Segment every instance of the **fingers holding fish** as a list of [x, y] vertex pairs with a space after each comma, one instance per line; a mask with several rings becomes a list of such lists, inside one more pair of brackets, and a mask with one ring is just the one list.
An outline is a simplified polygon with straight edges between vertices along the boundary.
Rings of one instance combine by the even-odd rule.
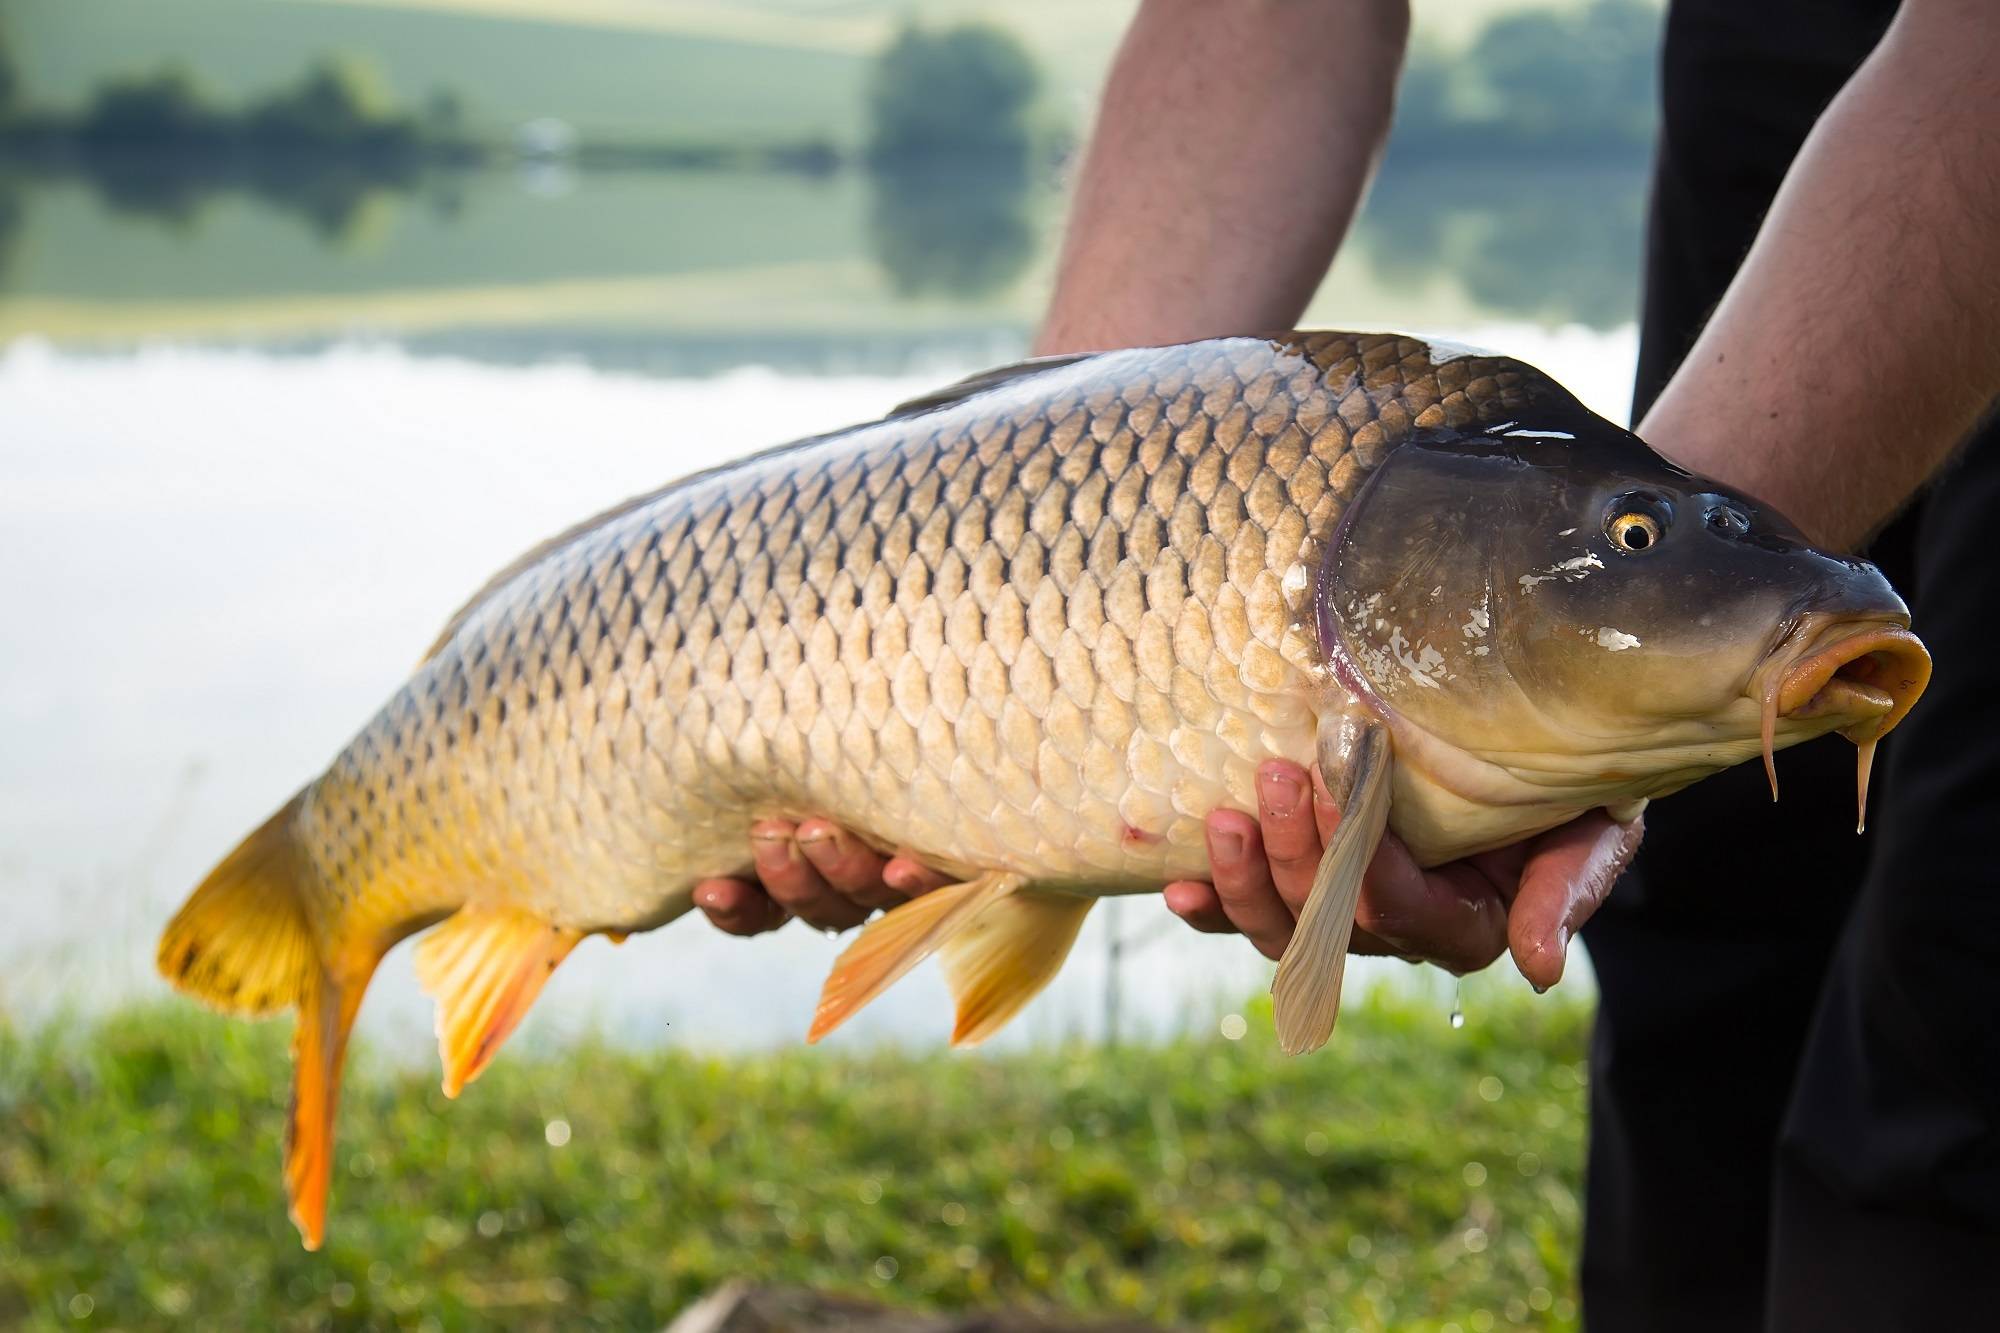
[[1203, 933], [1220, 934], [1238, 933], [1237, 928], [1227, 915], [1214, 885], [1200, 881], [1174, 881], [1163, 888], [1164, 901], [1170, 910], [1192, 928]]
[[[1258, 828], [1262, 842], [1259, 872], [1267, 876], [1288, 910], [1287, 917], [1294, 920], [1306, 903], [1324, 848], [1323, 833], [1330, 835], [1338, 816], [1319, 784], [1301, 765], [1283, 760], [1271, 760], [1259, 765], [1256, 782], [1259, 808]], [[1284, 931], [1289, 936], [1289, 918]]]
[[907, 896], [886, 883], [883, 876], [887, 860], [846, 831], [826, 819], [807, 819], [797, 826], [795, 840], [809, 863], [833, 891], [853, 903], [868, 909], [890, 908], [906, 900]]
[[1532, 840], [1508, 919], [1508, 945], [1522, 975], [1541, 990], [1555, 985], [1564, 973], [1568, 943], [1604, 900], [1635, 855], [1643, 834], [1643, 818], [1621, 824], [1599, 809]]
[[[1210, 929], [1217, 911], [1228, 924], [1218, 929], [1233, 929], [1245, 935], [1267, 958], [1280, 959], [1293, 933], [1296, 913], [1275, 882], [1279, 854], [1272, 850], [1264, 829], [1273, 827], [1267, 814], [1264, 824], [1239, 811], [1219, 810], [1209, 815], [1205, 828], [1213, 878], [1214, 912], [1195, 895], [1184, 891], [1181, 897], [1198, 912], [1197, 928]], [[1276, 829], [1289, 845], [1297, 845], [1294, 827], [1303, 818], [1311, 849], [1307, 864], [1308, 885], [1318, 854], [1318, 833], [1311, 828], [1311, 809], [1300, 797], [1302, 808], [1288, 810]], [[1303, 790], [1303, 771], [1288, 765], [1297, 775]]]
[[789, 914], [756, 883], [739, 879], [720, 878], [703, 881], [695, 886], [693, 902], [716, 928], [730, 934], [748, 937], [775, 930], [789, 919]]
[[1496, 883], [1468, 860], [1422, 869], [1395, 833], [1386, 833], [1364, 879], [1356, 927], [1382, 941], [1398, 956], [1430, 962], [1460, 975], [1481, 970], [1498, 958], [1507, 947], [1508, 907]]
[[[1292, 910], [1285, 906], [1267, 871], [1242, 856], [1245, 846], [1233, 841], [1242, 835], [1242, 825], [1248, 825], [1250, 839], [1256, 838], [1256, 822], [1238, 811], [1216, 811], [1208, 820], [1208, 858], [1218, 881], [1234, 877], [1243, 877], [1231, 887], [1238, 915], [1253, 915], [1258, 919], [1271, 919], [1275, 912], [1284, 914], [1284, 934], [1278, 943], [1278, 958], [1292, 939]], [[1196, 879], [1179, 879], [1162, 891], [1169, 911], [1205, 935], [1245, 935], [1230, 914], [1215, 886]], [[1358, 928], [1348, 943], [1348, 953], [1403, 959], [1408, 963], [1423, 963], [1421, 959]], [[1231, 846], [1218, 850], [1218, 839], [1231, 839]], [[1260, 948], [1268, 956], [1273, 951]]]
[[836, 891], [801, 849], [794, 826], [785, 821], [765, 820], [752, 825], [750, 837], [755, 871], [766, 892], [783, 908], [819, 930], [844, 930], [863, 923], [871, 910]]
[[952, 883], [951, 877], [924, 864], [911, 855], [900, 853], [887, 860], [882, 872], [883, 882], [905, 899], [915, 897]]

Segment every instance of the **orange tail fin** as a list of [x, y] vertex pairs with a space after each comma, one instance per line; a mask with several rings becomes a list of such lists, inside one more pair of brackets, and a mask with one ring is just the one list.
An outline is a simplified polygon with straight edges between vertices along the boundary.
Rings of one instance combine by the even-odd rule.
[[301, 798], [295, 798], [221, 861], [179, 911], [164, 932], [156, 958], [160, 970], [177, 988], [227, 1013], [261, 1017], [289, 1007], [298, 1011], [293, 1044], [294, 1080], [284, 1148], [284, 1172], [292, 1216], [308, 1249], [317, 1249], [322, 1241], [332, 1161], [332, 1127], [348, 1033], [379, 954], [345, 955], [336, 971], [307, 915], [304, 895], [315, 877], [295, 838]]

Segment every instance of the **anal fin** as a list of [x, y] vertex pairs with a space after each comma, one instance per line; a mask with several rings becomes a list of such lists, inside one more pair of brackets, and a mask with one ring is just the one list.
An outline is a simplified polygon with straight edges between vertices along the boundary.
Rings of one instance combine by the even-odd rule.
[[419, 943], [414, 963], [421, 986], [437, 1003], [437, 1030], [443, 1067], [443, 1092], [453, 1098], [480, 1073], [533, 1004], [547, 978], [583, 936], [579, 930], [552, 925], [520, 909], [467, 907], [454, 914]]
[[1049, 983], [1064, 962], [1095, 899], [1025, 887], [991, 903], [939, 946], [943, 969], [957, 1005], [953, 1046], [977, 1045], [995, 1033]]
[[825, 981], [807, 1042], [818, 1042], [924, 959], [986, 907], [1026, 886], [1023, 876], [996, 872], [959, 884], [942, 887], [904, 903], [869, 923], [841, 954]]

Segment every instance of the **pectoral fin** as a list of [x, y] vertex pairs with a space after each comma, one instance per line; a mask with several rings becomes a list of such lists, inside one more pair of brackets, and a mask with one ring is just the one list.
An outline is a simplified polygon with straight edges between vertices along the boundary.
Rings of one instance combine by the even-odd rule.
[[421, 986], [437, 1001], [437, 1030], [444, 1069], [443, 1091], [450, 1098], [476, 1078], [528, 1011], [546, 980], [583, 935], [579, 931], [550, 924], [518, 909], [468, 907], [457, 912], [422, 940], [416, 951], [415, 966]]
[[1026, 885], [1023, 876], [995, 872], [961, 884], [941, 887], [903, 904], [868, 924], [837, 960], [825, 983], [807, 1041], [816, 1043], [937, 949], [947, 938], [996, 901]]
[[1380, 723], [1347, 718], [1322, 731], [1320, 762], [1323, 775], [1341, 810], [1341, 821], [1323, 855], [1292, 938], [1280, 962], [1272, 987], [1275, 1023], [1282, 1050], [1293, 1055], [1318, 1048], [1329, 1039], [1337, 1017], [1347, 949], [1351, 937], [1363, 876], [1387, 825], [1393, 760], [1388, 732]]
[[1094, 899], [1024, 887], [991, 903], [940, 945], [944, 972], [957, 1006], [953, 1046], [976, 1045], [995, 1033], [1048, 984], [1065, 961]]

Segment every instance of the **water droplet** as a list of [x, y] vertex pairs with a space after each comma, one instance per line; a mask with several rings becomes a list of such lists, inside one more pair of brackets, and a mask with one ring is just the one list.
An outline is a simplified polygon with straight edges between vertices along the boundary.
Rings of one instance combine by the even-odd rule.
[[1462, 1029], [1465, 1022], [1464, 1014], [1460, 1008], [1455, 1007], [1449, 1017], [1450, 1026], [1454, 1029]]
[[837, 939], [841, 933], [837, 928], [825, 928], [823, 931], [824, 936], [829, 939]]
[[1462, 990], [1461, 983], [1454, 981], [1454, 990], [1453, 1003], [1449, 1018], [1449, 1025], [1455, 1030], [1463, 1028], [1465, 1021], [1462, 1003]]

